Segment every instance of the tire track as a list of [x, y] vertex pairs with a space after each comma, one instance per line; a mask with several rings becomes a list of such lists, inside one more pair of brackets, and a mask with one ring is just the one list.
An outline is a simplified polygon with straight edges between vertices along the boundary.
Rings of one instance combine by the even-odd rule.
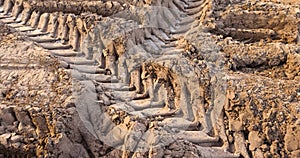
[[[158, 126], [164, 126], [180, 130], [175, 133], [174, 139], [180, 137], [204, 147], [217, 149], [223, 144], [218, 135], [211, 123], [209, 109], [205, 109], [205, 93], [207, 89], [200, 79], [190, 79], [191, 75], [201, 77], [201, 70], [190, 65], [190, 61], [186, 59], [185, 55], [194, 52], [194, 45], [179, 39], [185, 36], [193, 27], [194, 19], [203, 19], [205, 11], [198, 13], [206, 7], [209, 1], [157, 1], [154, 5], [165, 7], [171, 10], [157, 10], [162, 19], [177, 19], [175, 20], [157, 21], [149, 28], [139, 28], [138, 22], [125, 20], [117, 17], [107, 17], [102, 21], [96, 21], [100, 19], [98, 15], [86, 16], [80, 16], [59, 12], [48, 13], [37, 10], [11, 0], [5, 0], [3, 7], [3, 12], [0, 17], [3, 22], [25, 35], [29, 40], [46, 49], [60, 60], [63, 66], [70, 71], [73, 77], [80, 81], [78, 83], [81, 88], [77, 94], [82, 101], [79, 106], [84, 107], [87, 102], [83, 101], [88, 97], [91, 102], [89, 109], [83, 109], [90, 113], [97, 108], [96, 115], [103, 113], [98, 107], [98, 97], [108, 109], [109, 114], [98, 119], [104, 121], [110, 119], [114, 122], [116, 114], [122, 112], [129, 113], [124, 117], [135, 115], [143, 119], [161, 117]], [[115, 142], [111, 146], [117, 147], [123, 143], [128, 150], [138, 150], [140, 143], [142, 147], [146, 142], [133, 140], [133, 145], [125, 142], [130, 142], [132, 131], [139, 130], [134, 126], [146, 126], [144, 125], [134, 125], [126, 130], [128, 135], [120, 134], [118, 138], [110, 138], [111, 134], [124, 129], [121, 123], [113, 127], [104, 127], [112, 125], [100, 125], [98, 121], [88, 116], [84, 116], [90, 123], [94, 136], [99, 138], [95, 130], [99, 127], [107, 132], [103, 139], [109, 142]], [[117, 29], [104, 26], [109, 24], [120, 27]], [[146, 129], [139, 135], [140, 139], [149, 127], [142, 127]], [[194, 107], [201, 105], [200, 110]], [[138, 52], [142, 56], [135, 57]], [[45, 129], [37, 125], [37, 129]], [[224, 153], [231, 156], [236, 156], [229, 153]], [[125, 52], [121, 47], [125, 45]], [[184, 70], [189, 70], [187, 75]], [[120, 31], [117, 35], [113, 33]]]

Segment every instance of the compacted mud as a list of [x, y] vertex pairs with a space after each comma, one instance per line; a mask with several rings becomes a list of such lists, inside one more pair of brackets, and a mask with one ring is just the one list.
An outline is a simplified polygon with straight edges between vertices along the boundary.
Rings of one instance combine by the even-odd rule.
[[265, 0], [261, 1], [253, 0], [155, 0], [133, 1], [118, 0], [112, 1], [91, 1], [63, 0], [57, 1], [1, 0], [0, 5], [0, 82], [0, 157], [148, 157], [300, 157], [300, 3], [296, 0]]

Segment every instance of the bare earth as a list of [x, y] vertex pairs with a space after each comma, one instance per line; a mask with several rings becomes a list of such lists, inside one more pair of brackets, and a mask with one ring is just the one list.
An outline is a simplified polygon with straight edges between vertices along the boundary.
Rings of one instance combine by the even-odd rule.
[[300, 157], [300, 2], [296, 0], [164, 0], [127, 1], [123, 0], [108, 1], [46, 0], [1, 0], [0, 7], [0, 157], [57, 157], [61, 158], [84, 157], [158, 157], [258, 157]]

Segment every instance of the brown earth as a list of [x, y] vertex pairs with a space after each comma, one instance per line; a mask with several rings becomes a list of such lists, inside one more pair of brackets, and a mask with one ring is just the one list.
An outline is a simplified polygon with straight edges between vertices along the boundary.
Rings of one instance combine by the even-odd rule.
[[0, 4], [2, 8], [0, 17], [0, 157], [174, 157], [300, 157], [300, 3], [296, 0], [234, 0], [230, 1], [216, 0], [183, 1], [175, 0], [162, 1], [158, 0], [132, 1], [119, 0], [111, 1], [75, 1], [64, 0], [56, 1], [2, 0]]

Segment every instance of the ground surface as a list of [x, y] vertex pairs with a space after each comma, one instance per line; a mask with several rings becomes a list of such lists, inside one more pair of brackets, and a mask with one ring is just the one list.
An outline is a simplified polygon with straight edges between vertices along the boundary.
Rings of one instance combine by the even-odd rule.
[[161, 1], [157, 0], [131, 1], [120, 0], [112, 1], [34, 1], [5, 0], [0, 2], [1, 7], [0, 22], [0, 157], [183, 157], [300, 157], [300, 10], [298, 1], [263, 0], [235, 0], [231, 1], [213, 0], [175, 0]]

